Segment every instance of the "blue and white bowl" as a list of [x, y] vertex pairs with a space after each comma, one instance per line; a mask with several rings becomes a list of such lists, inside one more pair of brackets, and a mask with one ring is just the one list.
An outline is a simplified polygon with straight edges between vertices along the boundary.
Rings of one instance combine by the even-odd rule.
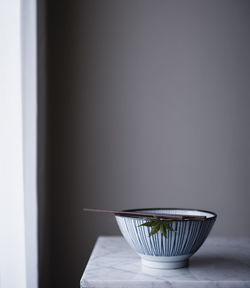
[[193, 220], [173, 220], [170, 226], [178, 232], [174, 232], [167, 230], [167, 238], [164, 237], [160, 231], [150, 237], [151, 227], [143, 226], [138, 226], [146, 222], [145, 218], [133, 216], [125, 216], [115, 215], [116, 219], [122, 234], [132, 248], [142, 259], [142, 264], [153, 268], [168, 269], [173, 269], [185, 267], [188, 265], [189, 258], [198, 250], [205, 240], [212, 228], [217, 216], [215, 213], [209, 211], [188, 209], [162, 208], [151, 208], [147, 209], [138, 209], [126, 210], [124, 211], [166, 214], [193, 215], [202, 216], [206, 216], [206, 219], [201, 221]]

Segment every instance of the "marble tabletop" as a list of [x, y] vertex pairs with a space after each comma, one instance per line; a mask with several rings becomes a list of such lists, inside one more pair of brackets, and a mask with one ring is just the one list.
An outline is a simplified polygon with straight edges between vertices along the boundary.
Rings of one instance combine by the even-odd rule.
[[250, 238], [229, 238], [209, 237], [196, 254], [190, 258], [190, 263], [188, 268], [177, 269], [173, 270], [164, 270], [148, 268], [142, 266], [139, 257], [128, 245], [123, 237], [117, 236], [100, 236], [97, 241], [91, 256], [82, 277], [80, 284], [81, 288], [151, 288], [155, 287], [160, 288], [206, 288], [204, 287], [212, 288], [214, 287], [225, 288], [250, 287]]

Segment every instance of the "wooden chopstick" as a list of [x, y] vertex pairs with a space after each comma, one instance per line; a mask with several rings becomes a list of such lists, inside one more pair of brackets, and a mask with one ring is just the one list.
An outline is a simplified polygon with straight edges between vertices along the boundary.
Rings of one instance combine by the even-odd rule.
[[84, 208], [83, 210], [87, 212], [105, 213], [109, 214], [120, 215], [137, 216], [146, 217], [157, 217], [166, 219], [179, 220], [197, 220], [202, 221], [206, 219], [206, 216], [189, 215], [169, 214], [163, 214], [139, 212], [128, 211], [108, 210], [98, 209]]

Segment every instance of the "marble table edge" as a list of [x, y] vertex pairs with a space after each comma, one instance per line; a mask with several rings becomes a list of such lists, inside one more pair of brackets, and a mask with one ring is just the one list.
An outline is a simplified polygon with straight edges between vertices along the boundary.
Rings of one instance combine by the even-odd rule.
[[[206, 280], [178, 280], [161, 280], [153, 279], [153, 281], [143, 280], [139, 280], [139, 284], [137, 279], [130, 280], [126, 280], [126, 287], [142, 287], [147, 285], [147, 287], [155, 287], [155, 285], [166, 288], [181, 287], [193, 288], [200, 287], [206, 288], [207, 287], [211, 288], [216, 287], [228, 288], [226, 287], [234, 288], [241, 287], [250, 288], [250, 280], [210, 280], [212, 279]], [[110, 279], [106, 280], [102, 279], [97, 279], [93, 280], [85, 278], [85, 274], [83, 273], [80, 283], [80, 288], [87, 288], [116, 287], [125, 287], [120, 284], [124, 283], [124, 280], [115, 279], [113, 280]], [[84, 271], [85, 272], [91, 262], [91, 260], [97, 249], [99, 243], [106, 239], [106, 240], [121, 239], [126, 240], [121, 236], [116, 235], [114, 236], [101, 235], [97, 239], [93, 248], [91, 255]], [[228, 241], [235, 241], [246, 240], [250, 242], [250, 237], [230, 237], [229, 239], [227, 238]], [[215, 236], [211, 236], [208, 238], [217, 239], [227, 239], [225, 237]]]

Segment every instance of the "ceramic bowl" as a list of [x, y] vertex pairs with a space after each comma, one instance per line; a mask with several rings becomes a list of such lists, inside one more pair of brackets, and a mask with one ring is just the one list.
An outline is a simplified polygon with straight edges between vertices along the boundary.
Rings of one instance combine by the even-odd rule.
[[170, 214], [191, 215], [206, 216], [206, 219], [201, 221], [193, 220], [175, 220], [171, 221], [171, 227], [177, 231], [174, 232], [167, 230], [167, 238], [160, 231], [153, 235], [149, 236], [152, 227], [142, 226], [138, 226], [146, 222], [145, 218], [133, 216], [124, 216], [116, 215], [115, 217], [122, 234], [134, 251], [141, 257], [143, 265], [153, 268], [168, 269], [173, 269], [185, 267], [188, 265], [189, 259], [200, 247], [204, 242], [212, 228], [217, 216], [215, 213], [209, 211], [189, 209], [161, 208], [149, 208], [145, 209], [139, 209], [125, 210], [123, 211], [144, 212], [149, 213]]

